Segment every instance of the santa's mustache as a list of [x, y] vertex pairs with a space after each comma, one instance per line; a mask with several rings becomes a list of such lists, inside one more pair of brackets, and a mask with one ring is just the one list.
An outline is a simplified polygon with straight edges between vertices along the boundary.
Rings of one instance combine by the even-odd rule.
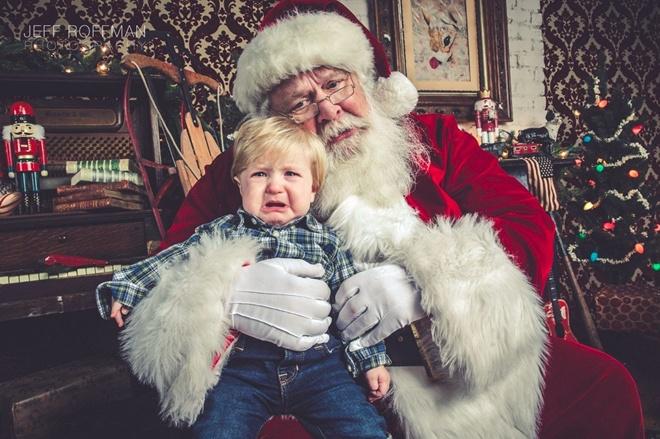
[[329, 142], [334, 138], [346, 131], [353, 128], [360, 129], [367, 129], [371, 126], [367, 119], [344, 113], [339, 120], [329, 122], [323, 127], [319, 136], [323, 142], [327, 144]]

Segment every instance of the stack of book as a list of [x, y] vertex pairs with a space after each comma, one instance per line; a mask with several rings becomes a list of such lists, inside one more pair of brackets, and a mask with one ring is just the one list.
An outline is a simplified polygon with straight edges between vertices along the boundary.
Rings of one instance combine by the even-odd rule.
[[104, 183], [125, 180], [141, 186], [143, 185], [141, 177], [133, 160], [125, 158], [112, 159], [65, 161], [51, 161], [48, 165], [48, 169], [51, 175], [58, 175], [62, 174], [71, 175], [70, 179], [71, 185], [75, 185], [88, 182]]
[[53, 199], [53, 212], [66, 212], [84, 210], [94, 210], [114, 208], [118, 209], [137, 210], [145, 209], [147, 205], [145, 201], [145, 191], [143, 187], [127, 180], [105, 183], [96, 183], [77, 185], [67, 185], [56, 187], [56, 195]]

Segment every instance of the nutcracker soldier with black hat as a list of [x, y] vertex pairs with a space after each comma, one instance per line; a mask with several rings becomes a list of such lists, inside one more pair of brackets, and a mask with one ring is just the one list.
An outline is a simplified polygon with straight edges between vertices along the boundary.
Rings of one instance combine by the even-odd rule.
[[22, 209], [23, 213], [35, 213], [40, 211], [40, 199], [39, 195], [40, 183], [40, 176], [47, 176], [48, 172], [45, 168], [47, 161], [44, 131], [43, 126], [36, 124], [33, 107], [28, 103], [21, 100], [10, 105], [9, 110], [9, 120], [11, 124], [3, 127], [3, 138], [8, 178], [16, 180], [16, 188], [23, 193], [23, 204]]

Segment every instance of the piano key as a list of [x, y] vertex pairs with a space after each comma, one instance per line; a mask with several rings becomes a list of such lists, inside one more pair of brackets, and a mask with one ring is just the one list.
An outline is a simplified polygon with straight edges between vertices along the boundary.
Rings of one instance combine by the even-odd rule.
[[87, 276], [112, 273], [124, 267], [124, 265], [117, 264], [101, 267], [85, 267], [61, 273], [50, 274], [46, 272], [27, 273], [25, 274], [0, 276], [0, 285], [5, 285], [41, 281], [53, 279], [75, 278], [76, 277]]

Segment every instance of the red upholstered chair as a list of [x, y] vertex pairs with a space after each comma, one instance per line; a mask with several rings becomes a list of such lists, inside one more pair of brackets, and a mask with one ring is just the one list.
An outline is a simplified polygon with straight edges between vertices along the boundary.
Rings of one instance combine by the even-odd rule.
[[295, 417], [286, 415], [273, 417], [266, 423], [259, 434], [258, 439], [314, 439], [303, 427]]

